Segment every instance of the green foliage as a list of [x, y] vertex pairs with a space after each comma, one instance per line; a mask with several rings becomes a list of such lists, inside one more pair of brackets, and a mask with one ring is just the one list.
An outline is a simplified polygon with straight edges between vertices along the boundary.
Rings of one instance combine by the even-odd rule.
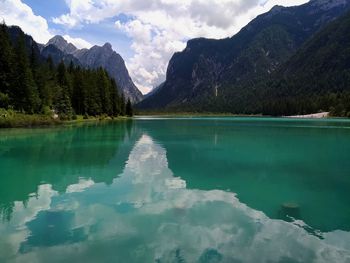
[[42, 110], [42, 114], [46, 116], [52, 116], [53, 114], [53, 113], [49, 106], [44, 106]]
[[4, 108], [7, 109], [9, 107], [10, 99], [8, 95], [9, 94], [5, 94], [1, 92], [0, 93], [0, 108]]
[[61, 86], [63, 87], [59, 87], [59, 90], [57, 98], [56, 97], [54, 107], [61, 120], [68, 120], [72, 118], [73, 114], [73, 110], [72, 108], [67, 86]]
[[30, 66], [29, 60], [26, 51], [24, 39], [24, 34], [20, 35], [15, 48], [15, 60], [16, 58], [15, 70], [16, 74], [13, 80], [14, 82], [11, 90], [10, 91], [12, 100], [15, 108], [19, 109], [18, 110], [30, 113], [38, 112], [40, 105], [40, 100], [36, 84], [34, 81], [32, 72]]
[[[172, 75], [155, 94], [148, 97], [137, 106], [141, 109], [161, 110], [169, 112], [200, 112], [246, 114], [259, 114], [276, 116], [299, 115], [328, 111], [334, 116], [349, 117], [350, 107], [350, 13], [348, 13], [332, 22], [314, 35], [302, 45], [298, 46], [300, 30], [299, 25], [288, 24], [291, 18], [275, 22], [257, 33], [249, 41], [245, 42], [241, 39], [244, 35], [251, 34], [255, 29], [261, 27], [257, 24], [248, 26], [249, 30], [244, 29], [234, 37], [228, 40], [213, 41], [205, 40], [193, 40], [188, 43], [189, 48], [188, 52], [176, 53], [170, 64]], [[229, 57], [230, 52], [238, 52], [228, 60], [229, 69], [220, 68], [222, 64], [227, 61], [219, 59], [222, 50], [225, 50], [225, 57]], [[236, 47], [232, 45], [226, 52], [223, 45], [236, 39], [241, 44]], [[182, 64], [189, 68], [183, 69]], [[186, 76], [186, 72], [193, 75]]]
[[17, 112], [13, 110], [9, 110], [1, 109], [0, 107], [0, 128], [22, 127], [29, 127], [43, 125], [53, 125], [59, 122], [57, 121], [59, 120], [55, 120], [49, 116], [44, 115], [40, 114], [25, 114]]
[[[68, 120], [76, 118], [77, 114], [85, 116], [101, 116], [101, 115], [113, 117], [120, 115], [125, 115], [125, 101], [124, 96], [119, 95], [116, 83], [108, 74], [104, 69], [100, 68], [96, 70], [87, 69], [83, 69], [70, 63], [68, 69], [63, 61], [56, 67], [50, 57], [45, 61], [37, 51], [38, 49], [34, 41], [30, 47], [26, 47], [25, 36], [22, 31], [17, 38], [11, 42], [6, 25], [2, 23], [0, 30], [0, 108], [12, 108], [18, 112], [19, 119], [23, 119], [19, 112], [27, 114], [44, 114], [44, 118], [51, 118], [55, 112], [61, 120]], [[128, 111], [132, 113], [132, 108], [130, 103]], [[3, 123], [9, 121], [2, 119]]]
[[0, 28], [0, 91], [4, 94], [8, 93], [11, 88], [12, 80], [14, 76], [14, 60], [13, 49], [11, 45], [6, 25], [1, 23]]
[[125, 114], [128, 116], [133, 116], [133, 112], [132, 105], [129, 99], [128, 100], [126, 104]]

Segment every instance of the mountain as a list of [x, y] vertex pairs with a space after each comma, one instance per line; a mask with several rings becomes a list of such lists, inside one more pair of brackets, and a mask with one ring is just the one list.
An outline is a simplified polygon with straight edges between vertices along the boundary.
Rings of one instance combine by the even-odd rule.
[[90, 49], [85, 49], [74, 52], [74, 56], [85, 66], [91, 68], [96, 68], [101, 67], [105, 68], [108, 73], [115, 78], [118, 85], [121, 89], [124, 95], [128, 98], [134, 103], [141, 101], [143, 97], [142, 93], [138, 90], [130, 77], [124, 61], [122, 57], [112, 49], [111, 43], [105, 43], [102, 47], [98, 46], [94, 46]]
[[12, 26], [7, 28], [7, 31], [9, 35], [10, 39], [14, 46], [17, 44], [17, 40], [20, 36], [24, 36], [24, 42], [26, 50], [28, 53], [29, 54], [34, 52], [35, 56], [40, 57], [40, 48], [39, 46], [30, 35], [24, 34], [20, 27], [16, 26]]
[[137, 89], [130, 76], [123, 59], [120, 55], [113, 50], [111, 44], [107, 43], [101, 47], [99, 46], [94, 46], [89, 49], [77, 49], [73, 44], [69, 43], [61, 36], [55, 36], [46, 44], [41, 53], [45, 57], [51, 56], [55, 64], [59, 63], [62, 60], [67, 63], [71, 61], [76, 65], [80, 65], [84, 67], [95, 69], [101, 67], [105, 69], [116, 81], [117, 85], [122, 93], [133, 103], [136, 103], [142, 100], [143, 96], [141, 92]]
[[69, 43], [61, 36], [58, 35], [50, 39], [46, 46], [53, 45], [55, 46], [62, 51], [68, 54], [73, 54], [77, 49], [73, 44]]
[[44, 46], [43, 46], [41, 50], [41, 55], [45, 58], [51, 57], [54, 64], [57, 65], [62, 61], [67, 65], [71, 63], [69, 62], [73, 62], [75, 66], [76, 65], [82, 66], [82, 65], [78, 59], [73, 55], [65, 52], [63, 51], [54, 44], [48, 44]]
[[302, 76], [306, 77], [315, 76], [325, 77], [327, 75], [333, 74], [335, 69], [343, 68], [348, 70], [350, 66], [350, 14], [349, 12], [331, 23], [326, 27], [315, 35], [298, 50], [296, 54], [292, 57], [281, 67], [279, 71], [283, 76], [290, 77]]
[[[248, 86], [252, 86], [269, 77], [279, 69], [281, 65], [288, 61], [305, 42], [323, 27], [343, 14], [350, 8], [350, 0], [312, 0], [306, 4], [294, 7], [286, 7], [276, 6], [267, 13], [259, 16], [251, 22], [237, 34], [230, 38], [218, 40], [200, 38], [188, 41], [187, 46], [184, 51], [175, 53], [171, 59], [167, 71], [166, 80], [161, 89], [137, 105], [142, 109], [153, 109], [203, 111], [232, 111], [242, 113], [250, 110], [243, 109], [249, 96], [257, 91], [245, 88]], [[231, 105], [231, 101], [235, 101], [236, 105]]]
[[[56, 66], [52, 60], [45, 59], [42, 55], [45, 50], [52, 50], [58, 54], [63, 54], [70, 55], [60, 50], [51, 43], [45, 47], [37, 45], [31, 36], [27, 35], [18, 27], [7, 27], [3, 22], [0, 26], [0, 72], [0, 107], [6, 110], [10, 109], [20, 113], [33, 114], [42, 114], [41, 117], [28, 118], [24, 117], [24, 126], [28, 120], [28, 125], [37, 121], [50, 122], [52, 113], [55, 112], [61, 120], [68, 120], [74, 118], [78, 115], [89, 116], [108, 116], [112, 118], [118, 116], [128, 114], [128, 116], [132, 116], [132, 110], [130, 102], [126, 103], [125, 99], [121, 94], [117, 92], [117, 85], [114, 79], [110, 76], [106, 70], [100, 67], [97, 69], [90, 69], [84, 68], [78, 65], [70, 65], [68, 68], [62, 61]], [[2, 126], [23, 125], [20, 123], [15, 123], [9, 122], [5, 119]]]
[[[350, 117], [350, 25], [350, 12], [331, 23], [315, 35], [300, 48], [287, 62], [283, 64], [272, 78], [257, 85], [258, 89], [262, 89], [265, 91], [258, 98], [266, 102], [262, 109], [265, 113], [274, 115], [295, 114], [323, 111], [329, 111], [336, 116], [341, 116]], [[260, 84], [263, 88], [259, 87]]]
[[44, 45], [35, 42], [35, 41], [30, 35], [24, 34], [21, 28], [17, 26], [8, 26], [8, 32], [12, 43], [16, 44], [18, 37], [24, 35], [25, 44], [28, 54], [32, 53], [34, 51], [36, 58], [37, 56], [40, 60], [44, 60], [51, 55], [52, 61], [53, 59], [54, 64], [58, 65], [62, 60], [68, 65], [72, 61], [76, 65], [81, 65], [78, 59], [71, 54], [66, 52], [68, 50], [72, 50], [71, 45], [73, 45], [68, 43], [62, 38], [64, 37], [57, 36], [51, 39], [48, 44]]
[[164, 82], [162, 83], [153, 89], [148, 93], [145, 95], [144, 94], [144, 99], [145, 99], [152, 96], [158, 92], [160, 90], [161, 90], [164, 85]]

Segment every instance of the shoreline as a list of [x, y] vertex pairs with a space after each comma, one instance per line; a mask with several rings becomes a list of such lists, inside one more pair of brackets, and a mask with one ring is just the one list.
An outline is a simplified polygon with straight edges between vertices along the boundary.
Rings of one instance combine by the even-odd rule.
[[325, 112], [310, 114], [303, 115], [283, 116], [270, 116], [258, 114], [241, 114], [219, 113], [194, 113], [185, 112], [181, 113], [157, 113], [149, 114], [140, 113], [136, 114], [132, 117], [122, 116], [118, 116], [113, 118], [108, 116], [90, 117], [88, 119], [84, 119], [82, 115], [78, 115], [76, 120], [61, 120], [50, 117], [52, 116], [42, 115], [38, 114], [30, 115], [19, 113], [9, 117], [0, 116], [0, 129], [23, 128], [28, 128], [53, 127], [78, 124], [98, 122], [107, 121], [114, 121], [129, 120], [134, 117], [138, 118], [147, 117], [190, 117], [233, 117], [272, 118], [299, 119], [325, 119], [333, 117], [329, 112]]
[[205, 112], [201, 113], [197, 112], [173, 112], [175, 113], [167, 112], [168, 113], [162, 112], [138, 112], [133, 116], [138, 117], [160, 116], [163, 117], [183, 117], [181, 116], [188, 117], [271, 117], [269, 116], [265, 116], [261, 114], [242, 114], [222, 113], [211, 113]]
[[330, 116], [330, 112], [320, 112], [322, 113], [317, 113], [301, 115], [287, 116], [284, 117], [287, 118], [293, 118], [300, 119], [304, 118], [317, 119], [329, 118]]
[[56, 127], [68, 125], [74, 125], [78, 124], [98, 122], [107, 121], [116, 121], [127, 120], [131, 118], [124, 116], [111, 117], [107, 117], [103, 116], [99, 117], [89, 117], [88, 119], [84, 119], [83, 116], [77, 116], [77, 119], [73, 120], [61, 120], [53, 118], [49, 116], [37, 114], [33, 115], [21, 114], [15, 114], [14, 116], [6, 117], [0, 116], [0, 129], [24, 128], [37, 128]]
[[243, 114], [221, 113], [209, 113], [205, 112], [203, 113], [193, 112], [195, 113], [187, 112], [170, 113], [160, 112], [139, 112], [134, 115], [136, 117], [151, 117], [155, 116], [160, 117], [253, 117], [278, 118], [301, 119], [318, 119], [333, 118], [337, 118], [336, 116], [332, 116], [331, 117], [330, 112], [324, 112], [301, 115], [281, 116], [276, 116], [257, 114]]

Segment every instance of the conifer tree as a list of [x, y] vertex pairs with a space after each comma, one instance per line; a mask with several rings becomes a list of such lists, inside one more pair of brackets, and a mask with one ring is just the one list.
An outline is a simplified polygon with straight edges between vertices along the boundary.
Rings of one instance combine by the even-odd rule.
[[1, 94], [0, 103], [1, 103], [0, 107], [7, 107], [9, 100], [9, 94], [11, 87], [14, 83], [13, 82], [13, 51], [8, 34], [6, 25], [3, 22], [0, 26], [0, 96]]
[[24, 111], [28, 113], [34, 113], [39, 111], [40, 105], [40, 100], [36, 84], [33, 78], [32, 72], [30, 68], [29, 60], [26, 52], [24, 39], [24, 35], [22, 33], [17, 41], [17, 45], [15, 51], [16, 66], [15, 68], [16, 76], [15, 80], [15, 84], [12, 90], [11, 98], [14, 102], [15, 107], [19, 110]]
[[48, 57], [45, 61], [41, 58], [35, 42], [29, 45], [30, 42], [22, 32], [17, 39], [11, 41], [7, 31], [7, 26], [3, 23], [0, 27], [0, 107], [5, 107], [12, 106], [15, 110], [27, 113], [48, 113], [52, 109], [56, 110], [61, 119], [70, 119], [75, 113], [96, 116], [103, 114], [111, 116], [125, 115], [127, 110], [129, 115], [132, 115], [132, 107], [130, 101], [126, 105], [124, 96], [119, 94], [117, 85], [114, 79], [109, 76], [105, 69], [101, 68], [94, 70], [77, 67], [71, 62], [67, 68], [62, 60], [56, 67], [53, 62], [52, 58]]
[[125, 114], [130, 117], [133, 116], [133, 110], [132, 105], [130, 99], [128, 99], [126, 105], [126, 107]]
[[124, 116], [126, 115], [126, 111], [125, 98], [123, 93], [120, 99], [120, 106], [121, 112], [120, 110], [120, 115]]
[[101, 104], [101, 111], [106, 114], [111, 115], [112, 115], [111, 95], [110, 92], [110, 82], [108, 78], [107, 74], [105, 70], [101, 68], [99, 68], [97, 72], [97, 83], [96, 83], [99, 89], [99, 93]]
[[112, 107], [113, 116], [116, 116], [121, 115], [121, 109], [120, 100], [121, 100], [119, 96], [118, 91], [117, 85], [113, 77], [110, 81], [110, 91], [111, 95]]
[[68, 76], [65, 65], [62, 60], [57, 68], [57, 77], [58, 91], [55, 104], [55, 109], [59, 115], [61, 119], [69, 119], [71, 118], [73, 114], [73, 110], [71, 105], [70, 92], [70, 83], [68, 79]]

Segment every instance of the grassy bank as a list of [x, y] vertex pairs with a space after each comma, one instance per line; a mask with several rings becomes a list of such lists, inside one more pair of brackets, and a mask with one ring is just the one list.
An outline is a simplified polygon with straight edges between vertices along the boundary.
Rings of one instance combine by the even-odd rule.
[[57, 117], [56, 119], [49, 115], [39, 114], [26, 114], [17, 112], [12, 110], [8, 110], [0, 109], [0, 128], [25, 128], [45, 126], [49, 126], [69, 124], [74, 124], [88, 122], [120, 120], [128, 119], [128, 117], [116, 117], [112, 118], [108, 116], [99, 116], [95, 117], [93, 116], [86, 117], [78, 115], [72, 120], [61, 120]]
[[31, 114], [25, 114], [17, 112], [10, 110], [0, 109], [0, 128], [6, 128], [25, 127], [42, 126], [55, 125], [61, 123], [61, 121], [57, 119], [52, 118], [51, 116], [45, 115], [34, 114], [30, 115]]

